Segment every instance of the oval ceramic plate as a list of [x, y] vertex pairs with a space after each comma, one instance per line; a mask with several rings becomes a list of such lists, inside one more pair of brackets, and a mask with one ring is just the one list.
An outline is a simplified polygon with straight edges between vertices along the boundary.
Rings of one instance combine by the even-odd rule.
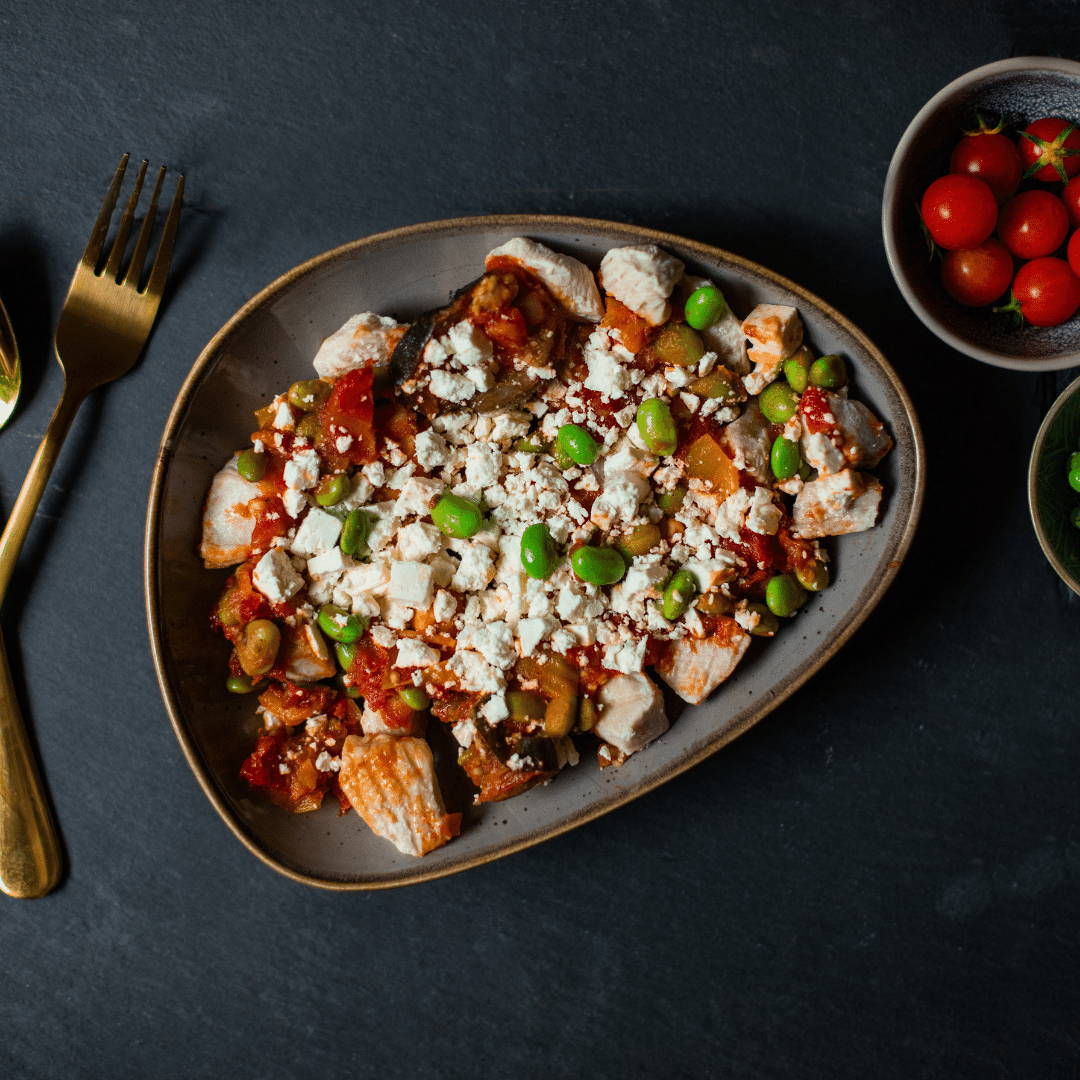
[[[907, 394], [881, 353], [857, 328], [819, 299], [760, 266], [723, 251], [674, 236], [596, 220], [528, 215], [451, 220], [413, 226], [358, 240], [306, 262], [274, 282], [230, 319], [198, 358], [168, 419], [153, 480], [148, 513], [145, 561], [148, 619], [157, 674], [177, 737], [205, 792], [232, 831], [256, 856], [293, 879], [332, 889], [368, 889], [408, 884], [456, 872], [553, 837], [639, 796], [702, 760], [761, 719], [818, 670], [845, 642], [884, 594], [909, 547], [923, 498], [923, 451], [919, 427]], [[897, 445], [878, 472], [887, 487], [882, 520], [874, 530], [833, 542], [836, 580], [772, 641], [757, 641], [736, 673], [706, 704], [688, 709], [669, 697], [670, 732], [618, 769], [600, 770], [591, 758], [513, 801], [472, 808], [459, 780], [444, 787], [450, 809], [466, 812], [461, 837], [419, 860], [400, 854], [352, 814], [339, 819], [336, 804], [306, 815], [290, 815], [252, 795], [238, 777], [239, 765], [252, 746], [256, 725], [253, 699], [228, 695], [223, 687], [229, 645], [209, 630], [208, 617], [228, 573], [204, 571], [197, 554], [203, 498], [213, 474], [250, 435], [252, 411], [292, 381], [311, 375], [311, 360], [321, 340], [356, 312], [371, 310], [407, 319], [444, 302], [453, 290], [476, 277], [487, 250], [523, 233], [596, 266], [608, 247], [643, 242], [657, 243], [686, 261], [688, 270], [714, 277], [738, 314], [763, 301], [797, 306], [816, 350], [844, 354], [851, 361], [858, 396], [886, 421]]]

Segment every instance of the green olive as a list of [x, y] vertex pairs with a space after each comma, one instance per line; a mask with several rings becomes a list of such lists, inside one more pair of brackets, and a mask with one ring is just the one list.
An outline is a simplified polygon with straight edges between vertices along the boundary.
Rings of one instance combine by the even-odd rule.
[[540, 521], [527, 527], [522, 534], [520, 544], [520, 555], [522, 566], [529, 577], [540, 580], [548, 579], [555, 570], [557, 559], [557, 553], [547, 525]]
[[356, 643], [335, 642], [335, 651], [339, 664], [343, 671], [347, 672], [351, 670], [354, 664], [358, 650]]
[[288, 401], [290, 405], [305, 412], [313, 410], [326, 401], [330, 394], [331, 388], [329, 384], [319, 379], [298, 381], [290, 386], [288, 393]]
[[626, 565], [622, 556], [616, 549], [611, 547], [585, 545], [572, 552], [570, 559], [571, 567], [576, 576], [583, 581], [597, 585], [613, 585], [622, 579], [626, 571]]
[[846, 365], [842, 357], [834, 354], [830, 354], [818, 358], [811, 366], [809, 372], [809, 383], [814, 386], [829, 389], [837, 389], [844, 386], [847, 381]]
[[670, 365], [687, 367], [697, 363], [704, 354], [705, 346], [699, 334], [692, 328], [684, 324], [667, 324], [651, 345], [653, 353], [661, 362]]
[[756, 613], [759, 617], [757, 624], [749, 631], [751, 635], [756, 636], [770, 637], [775, 635], [780, 627], [779, 621], [764, 603], [752, 603], [747, 606], [748, 611]]
[[547, 706], [547, 700], [541, 695], [534, 692], [518, 690], [511, 690], [506, 693], [506, 703], [511, 720], [539, 720], [544, 717]]
[[801, 394], [806, 389], [809, 382], [809, 373], [814, 360], [810, 348], [804, 345], [783, 362], [783, 374], [792, 389]]
[[733, 376], [723, 371], [716, 371], [694, 380], [688, 384], [687, 389], [690, 393], [700, 397], [728, 400], [735, 400], [738, 396], [738, 390]]
[[759, 397], [759, 406], [762, 413], [770, 423], [779, 424], [784, 423], [794, 415], [798, 404], [798, 398], [793, 389], [786, 382], [778, 381], [770, 384], [762, 391]]
[[637, 429], [647, 448], [654, 454], [663, 456], [672, 454], [676, 450], [678, 439], [676, 426], [667, 402], [657, 398], [649, 398], [640, 403], [636, 416]]
[[367, 628], [367, 620], [359, 616], [348, 613], [338, 606], [333, 604], [325, 604], [320, 608], [317, 619], [319, 627], [333, 640], [347, 645], [356, 642], [362, 635]]
[[357, 508], [350, 511], [345, 519], [340, 540], [340, 547], [343, 553], [352, 556], [360, 556], [366, 553], [368, 537], [373, 523], [373, 514], [363, 509]]
[[244, 479], [254, 483], [261, 480], [265, 474], [267, 465], [267, 458], [265, 453], [259, 453], [252, 449], [243, 451], [237, 459], [236, 466], [239, 473]]
[[727, 308], [727, 303], [721, 291], [714, 286], [708, 285], [694, 290], [687, 299], [684, 306], [684, 314], [687, 324], [695, 330], [703, 330], [715, 324], [723, 315]]
[[241, 695], [251, 693], [257, 688], [257, 684], [248, 676], [244, 674], [230, 676], [226, 681], [226, 688], [228, 692]]
[[802, 464], [802, 460], [798, 443], [779, 435], [773, 442], [770, 454], [770, 462], [772, 470], [777, 479], [784, 480], [797, 474]]
[[599, 453], [598, 444], [591, 434], [584, 428], [576, 424], [565, 424], [559, 430], [556, 437], [556, 443], [573, 462], [581, 466], [588, 466], [594, 463]]
[[281, 632], [272, 620], [258, 619], [250, 622], [244, 627], [235, 643], [236, 650], [242, 669], [248, 676], [255, 677], [265, 674], [273, 668], [281, 643]]
[[428, 707], [431, 703], [431, 697], [422, 687], [416, 686], [407, 686], [399, 689], [398, 694], [403, 702], [415, 711], [420, 711]]
[[320, 506], [327, 507], [335, 505], [348, 496], [352, 488], [352, 483], [349, 477], [343, 473], [339, 473], [323, 478], [315, 489], [315, 500]]
[[644, 555], [658, 545], [662, 539], [659, 527], [651, 523], [645, 523], [635, 527], [618, 541], [618, 550], [627, 558]]
[[655, 500], [658, 507], [666, 514], [675, 514], [681, 507], [687, 493], [687, 487], [680, 485], [668, 491], [657, 494]]
[[829, 575], [827, 567], [816, 559], [797, 568], [795, 575], [800, 585], [805, 589], [812, 592], [817, 592], [826, 588], [829, 583]]
[[431, 512], [432, 521], [444, 534], [460, 539], [465, 539], [475, 535], [483, 526], [483, 516], [477, 504], [465, 498], [446, 491], [437, 501]]
[[775, 615], [782, 618], [792, 617], [805, 602], [808, 596], [793, 574], [779, 574], [769, 579], [766, 584], [765, 599], [768, 609]]
[[693, 573], [687, 570], [680, 570], [674, 574], [665, 586], [662, 594], [661, 607], [661, 615], [669, 621], [675, 621], [686, 613], [699, 590], [697, 581]]

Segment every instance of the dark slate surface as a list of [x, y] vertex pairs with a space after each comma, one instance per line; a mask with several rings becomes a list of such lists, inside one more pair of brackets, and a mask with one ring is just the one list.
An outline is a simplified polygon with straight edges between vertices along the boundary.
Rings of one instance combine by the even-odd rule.
[[[833, 4], [493, 3], [147, 4], [6, 3], [0, 11], [4, 168], [0, 174], [0, 291], [11, 308], [28, 370], [24, 405], [0, 438], [0, 502], [8, 508], [60, 389], [47, 340], [114, 160], [124, 149], [185, 168], [190, 196], [174, 293], [141, 367], [83, 409], [42, 508], [3, 617], [61, 822], [70, 871], [48, 900], [0, 903], [0, 1074], [13, 1077], [382, 1076], [1075, 1077], [1080, 1061], [1077, 981], [1080, 851], [1075, 698], [1080, 608], [1044, 564], [1025, 515], [1027, 452], [1041, 416], [1068, 376], [1029, 376], [987, 368], [948, 352], [906, 310], [888, 274], [879, 237], [879, 197], [891, 149], [916, 108], [957, 73], [1009, 54], [1078, 52], [1076, 4]], [[385, 894], [326, 895], [279, 878], [244, 851], [216, 817], [184, 763], [159, 699], [143, 626], [141, 555], [144, 504], [155, 448], [172, 398], [201, 346], [238, 305], [283, 270], [323, 249], [380, 229], [448, 215], [525, 210], [590, 214], [683, 232], [765, 262], [837, 304], [884, 346], [909, 386], [925, 424], [931, 473], [922, 534], [892, 593], [830, 667], [753, 732], [704, 765], [616, 814], [532, 851], [436, 884]]]

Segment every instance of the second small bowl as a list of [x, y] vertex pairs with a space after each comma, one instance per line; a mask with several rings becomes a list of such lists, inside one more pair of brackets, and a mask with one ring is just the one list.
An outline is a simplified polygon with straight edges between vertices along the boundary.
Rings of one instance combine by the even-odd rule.
[[948, 154], [977, 111], [992, 117], [1003, 117], [1010, 126], [1022, 128], [1041, 116], [1059, 116], [1080, 121], [1080, 63], [1055, 57], [1020, 57], [991, 63], [960, 76], [932, 97], [909, 124], [892, 157], [884, 189], [882, 221], [885, 249], [890, 268], [904, 298], [921, 321], [944, 342], [968, 356], [1001, 367], [1030, 371], [1058, 370], [1080, 364], [1080, 315], [1053, 329], [1027, 327], [1015, 330], [983, 309], [965, 308], [951, 299], [941, 286], [938, 262], [930, 260], [918, 218], [918, 205], [924, 191], [934, 179], [948, 171]]

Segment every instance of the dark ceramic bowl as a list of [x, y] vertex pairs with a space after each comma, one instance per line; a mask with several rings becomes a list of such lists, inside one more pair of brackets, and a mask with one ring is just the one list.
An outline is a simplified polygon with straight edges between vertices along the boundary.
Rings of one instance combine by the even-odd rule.
[[910, 123], [893, 154], [884, 189], [882, 225], [887, 258], [894, 278], [908, 304], [923, 323], [943, 341], [966, 355], [997, 366], [1028, 371], [1058, 370], [1080, 364], [1080, 315], [1053, 329], [1026, 327], [1016, 330], [984, 309], [968, 309], [956, 303], [942, 290], [938, 262], [929, 258], [918, 217], [918, 204], [927, 185], [947, 171], [948, 156], [962, 129], [969, 126], [976, 111], [993, 117], [1002, 116], [1012, 128], [1021, 128], [1042, 116], [1059, 116], [1080, 121], [1080, 62], [1050, 57], [1020, 57], [985, 65], [959, 77], [930, 99]]
[[1072, 453], [1080, 449], [1080, 379], [1076, 379], [1060, 394], [1047, 414], [1036, 437], [1029, 464], [1028, 491], [1030, 512], [1037, 537], [1045, 555], [1057, 573], [1073, 592], [1080, 594], [1080, 530], [1071, 524], [1070, 515], [1075, 508], [1080, 507], [1080, 493], [1073, 490], [1067, 482], [1068, 460]]

